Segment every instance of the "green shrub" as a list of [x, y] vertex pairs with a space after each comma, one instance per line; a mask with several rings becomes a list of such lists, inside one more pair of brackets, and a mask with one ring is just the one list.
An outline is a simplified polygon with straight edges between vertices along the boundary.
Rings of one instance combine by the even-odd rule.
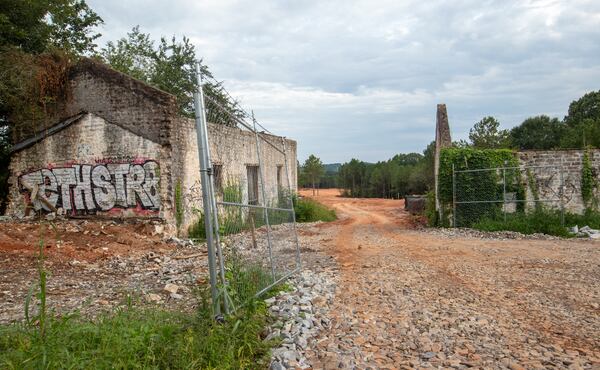
[[599, 200], [595, 198], [594, 191], [596, 190], [600, 190], [600, 184], [599, 184], [593, 169], [590, 157], [590, 153], [588, 149], [585, 149], [582, 161], [581, 188], [582, 199], [587, 209], [594, 210], [598, 209], [598, 204]]
[[195, 212], [198, 216], [196, 221], [191, 224], [188, 228], [188, 237], [192, 239], [205, 240], [206, 238], [205, 222], [203, 212], [196, 210]]
[[537, 209], [529, 213], [519, 212], [512, 214], [506, 214], [506, 222], [501, 214], [495, 217], [486, 217], [471, 225], [473, 228], [484, 231], [512, 231], [519, 232], [523, 234], [529, 234], [540, 233], [564, 237], [570, 236], [566, 227], [562, 226], [560, 211]]
[[[502, 175], [506, 175], [506, 192], [517, 193], [517, 199], [524, 199], [525, 191], [519, 171], [509, 170], [505, 172], [490, 170], [501, 167], [518, 167], [518, 161], [513, 151], [506, 149], [447, 148], [442, 150], [440, 158], [439, 185], [439, 193], [441, 205], [444, 209], [451, 209], [455, 195], [457, 202], [488, 201], [499, 201], [495, 203], [491, 202], [473, 203], [459, 203], [456, 207], [455, 221], [457, 226], [464, 226], [468, 227], [482, 218], [494, 218], [501, 210], [504, 187]], [[462, 172], [457, 171], [473, 170], [477, 169], [491, 169], [488, 171]], [[456, 181], [456, 194], [453, 188], [453, 181]], [[453, 165], [456, 173], [453, 177]], [[448, 220], [442, 220], [443, 224]]]
[[297, 222], [310, 222], [321, 221], [328, 222], [336, 220], [337, 218], [334, 210], [332, 210], [317, 202], [311, 199], [303, 198], [297, 198], [294, 202], [294, 208]]
[[600, 212], [596, 211], [588, 210], [582, 215], [569, 213], [565, 213], [564, 218], [564, 226], [562, 226], [562, 218], [559, 210], [548, 210], [540, 207], [528, 213], [520, 212], [506, 215], [506, 222], [502, 215], [492, 218], [485, 218], [472, 225], [473, 228], [485, 231], [514, 231], [526, 234], [540, 233], [564, 237], [568, 237], [572, 235], [568, 232], [568, 228], [577, 225], [581, 227], [586, 225], [595, 229], [600, 229]]
[[600, 229], [600, 211], [598, 211], [589, 209], [582, 215], [567, 213], [565, 215], [565, 226], [572, 227], [576, 225], [580, 227], [584, 226], [588, 226], [594, 229]]

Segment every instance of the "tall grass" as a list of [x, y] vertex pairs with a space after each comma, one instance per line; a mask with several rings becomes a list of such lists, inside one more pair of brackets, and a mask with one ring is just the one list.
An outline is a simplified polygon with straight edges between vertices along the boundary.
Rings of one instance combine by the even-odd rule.
[[128, 306], [109, 314], [105, 314], [94, 320], [87, 320], [77, 315], [65, 316], [61, 318], [49, 317], [44, 337], [35, 326], [21, 324], [0, 328], [0, 368], [7, 369], [73, 368], [80, 369], [148, 368], [153, 369], [221, 369], [264, 368], [268, 361], [271, 343], [261, 340], [261, 334], [266, 324], [266, 309], [263, 303], [253, 301], [223, 323], [217, 323], [212, 317], [210, 307], [205, 299], [195, 314], [174, 312], [156, 308], [138, 308]]
[[268, 366], [270, 348], [276, 343], [263, 340], [262, 336], [268, 317], [265, 302], [254, 298], [262, 286], [262, 282], [269, 274], [258, 266], [228, 265], [231, 295], [238, 309], [221, 323], [214, 320], [207, 287], [197, 290], [198, 307], [195, 312], [176, 312], [154, 306], [135, 305], [131, 298], [125, 306], [91, 320], [83, 317], [77, 313], [60, 316], [49, 315], [46, 311], [46, 273], [43, 263], [44, 238], [40, 243], [38, 283], [39, 287], [37, 316], [29, 317], [32, 293], [28, 297], [26, 303], [26, 321], [19, 323], [0, 326], [0, 369], [55, 369], [59, 368], [82, 369], [258, 369]]

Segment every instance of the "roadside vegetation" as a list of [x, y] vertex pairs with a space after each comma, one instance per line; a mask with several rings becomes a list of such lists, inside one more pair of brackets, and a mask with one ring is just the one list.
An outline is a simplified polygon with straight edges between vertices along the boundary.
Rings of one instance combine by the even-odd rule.
[[[267, 366], [274, 341], [266, 341], [261, 337], [269, 319], [264, 301], [253, 297], [260, 289], [261, 276], [267, 273], [236, 263], [234, 258], [228, 269], [237, 272], [229, 274], [232, 303], [238, 307], [235, 313], [219, 321], [215, 320], [206, 287], [199, 287], [196, 294], [198, 301], [196, 312], [181, 312], [142, 303], [140, 298], [131, 298], [122, 306], [111, 312], [103, 313], [91, 320], [76, 313], [58, 315], [47, 309], [46, 300], [48, 275], [44, 267], [43, 239], [40, 243], [38, 266], [38, 280], [24, 303], [26, 318], [23, 322], [0, 326], [0, 369], [88, 368], [101, 369], [125, 368], [182, 369], [259, 369]], [[272, 294], [286, 287], [280, 286], [265, 295]], [[245, 269], [246, 273], [238, 273], [240, 268]]]
[[[290, 197], [293, 203], [296, 222], [314, 222], [318, 221], [329, 222], [337, 219], [335, 211], [309, 198], [302, 198], [295, 194], [290, 195], [286, 189], [279, 189], [279, 198], [275, 206], [279, 208], [288, 209]], [[264, 226], [265, 224], [264, 214], [262, 210], [258, 209], [245, 213], [241, 207], [231, 206], [225, 206], [220, 213], [220, 235], [223, 236], [251, 230]], [[197, 218], [196, 222], [192, 223], [188, 229], [188, 236], [193, 239], [204, 240], [206, 237], [203, 212], [200, 210], [196, 210]], [[232, 183], [224, 187], [223, 196], [224, 201], [241, 204], [242, 202], [242, 188]], [[291, 213], [287, 211], [273, 210], [269, 210], [269, 222], [271, 226], [292, 222]]]
[[594, 211], [588, 211], [581, 215], [569, 213], [565, 213], [564, 218], [564, 222], [565, 226], [562, 225], [560, 211], [539, 209], [528, 213], [520, 212], [512, 214], [507, 214], [506, 221], [501, 217], [493, 218], [484, 218], [473, 224], [472, 228], [484, 231], [515, 231], [524, 234], [529, 234], [540, 233], [563, 237], [573, 237], [568, 228], [575, 226], [588, 226], [594, 229], [600, 229], [600, 212]]
[[314, 222], [318, 221], [329, 222], [338, 219], [334, 210], [328, 208], [320, 203], [311, 199], [305, 198], [296, 198], [294, 202], [294, 206], [296, 217], [296, 222]]

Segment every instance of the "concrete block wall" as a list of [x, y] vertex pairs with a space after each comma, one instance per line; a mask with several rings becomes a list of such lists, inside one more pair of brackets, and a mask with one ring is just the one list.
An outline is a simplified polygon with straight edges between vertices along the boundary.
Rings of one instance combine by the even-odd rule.
[[[255, 166], [259, 164], [254, 133], [242, 129], [209, 123], [208, 132], [212, 163], [222, 166], [222, 185], [238, 185], [241, 189], [243, 203], [248, 203], [248, 189], [247, 166]], [[174, 163], [182, 163], [182, 172], [175, 172], [174, 183], [180, 182], [184, 195], [184, 219], [181, 229], [185, 232], [192, 223], [196, 222], [198, 216], [194, 209], [202, 209], [202, 199], [195, 125], [194, 119], [181, 119], [178, 123], [179, 130], [178, 145], [185, 150], [179, 149], [175, 155]], [[277, 167], [281, 166], [281, 185], [287, 189], [287, 180], [284, 167], [285, 161], [283, 154], [261, 140], [260, 150], [261, 150], [262, 171], [264, 178], [267, 204], [272, 204], [276, 201], [278, 193], [277, 178]], [[297, 147], [295, 141], [286, 139], [286, 150], [288, 158], [288, 171], [293, 192], [297, 191]], [[264, 137], [279, 148], [283, 148], [281, 136], [264, 135]], [[262, 195], [259, 190], [259, 202], [263, 202]]]
[[[518, 152], [517, 155], [521, 166], [538, 166], [543, 168], [532, 169], [531, 173], [536, 182], [540, 199], [550, 199], [559, 194], [561, 181], [561, 171], [562, 173], [562, 180], [565, 185], [564, 192], [564, 204], [566, 212], [581, 213], [586, 209], [581, 196], [581, 181], [582, 165], [584, 150], [553, 150], [551, 151], [526, 151]], [[590, 152], [591, 163], [600, 183], [600, 149], [592, 149]], [[529, 189], [527, 191], [527, 199], [533, 199], [533, 195]]]
[[171, 201], [165, 196], [166, 192], [168, 166], [163, 163], [167, 150], [159, 144], [106, 121], [101, 117], [88, 113], [62, 130], [41, 140], [40, 142], [16, 152], [12, 156], [10, 166], [11, 176], [9, 180], [10, 192], [7, 214], [18, 217], [25, 216], [27, 205], [31, 202], [34, 209], [62, 213], [66, 215], [100, 215], [114, 217], [166, 217], [163, 205]]

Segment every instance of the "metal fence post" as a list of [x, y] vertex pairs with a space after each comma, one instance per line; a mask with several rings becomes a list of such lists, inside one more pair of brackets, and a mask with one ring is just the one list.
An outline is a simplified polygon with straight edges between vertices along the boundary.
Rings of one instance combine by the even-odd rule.
[[[229, 301], [229, 297], [227, 289], [227, 283], [225, 275], [224, 260], [222, 252], [220, 237], [220, 230], [216, 195], [214, 189], [214, 174], [212, 170], [212, 164], [210, 151], [210, 147], [208, 143], [208, 121], [204, 115], [203, 136], [205, 140], [206, 158], [208, 166], [208, 185], [209, 187], [208, 192], [211, 203], [212, 213], [212, 220], [214, 243], [218, 260], [220, 277], [222, 286], [222, 294], [224, 309], [226, 314], [230, 314]], [[203, 91], [201, 88], [200, 96], [204, 105], [204, 96]], [[202, 77], [201, 74], [198, 82], [202, 87]]]
[[561, 226], [563, 226], [564, 228], [565, 222], [565, 217], [564, 212], [565, 214], [564, 207], [564, 172], [563, 161], [563, 157], [561, 156], [560, 177], [560, 186], [559, 195], [560, 199], [561, 215]]
[[506, 201], [506, 169], [507, 168], [503, 167], [503, 203], [502, 201], [504, 217], [504, 221], [505, 223], [507, 218]]
[[456, 228], [456, 220], [457, 216], [456, 211], [457, 210], [456, 203], [456, 177], [455, 166], [453, 162], [452, 167], [452, 173], [453, 199], [453, 216], [452, 214], [453, 227]]
[[196, 66], [196, 75], [198, 84], [198, 88], [194, 95], [195, 118], [196, 124], [197, 141], [200, 169], [203, 202], [205, 229], [207, 241], [209, 273], [209, 277], [211, 286], [211, 295], [214, 314], [218, 317], [221, 313], [220, 306], [218, 300], [216, 262], [215, 249], [213, 237], [214, 235], [212, 206], [213, 202], [210, 197], [210, 186], [208, 152], [208, 141], [206, 135], [206, 113], [204, 109], [203, 88], [199, 61]]
[[256, 127], [256, 122], [253, 111], [252, 116], [253, 126], [256, 142], [256, 147], [259, 167], [258, 169], [261, 182], [262, 202], [263, 209], [264, 213], [264, 217], [267, 228], [267, 241], [268, 245], [270, 262], [271, 266], [271, 273], [273, 282], [276, 280], [273, 259], [272, 250], [271, 229], [269, 221], [268, 210], [266, 202], [266, 197], [265, 186], [262, 163], [260, 146], [259, 137]]
[[301, 268], [302, 264], [300, 254], [299, 245], [299, 241], [296, 226], [296, 219], [294, 206], [293, 201], [292, 188], [291, 183], [288, 166], [287, 154], [286, 139], [282, 136], [282, 143], [284, 154], [284, 160], [285, 170], [288, 186], [289, 198], [290, 204], [290, 208], [292, 215], [293, 226], [296, 245], [296, 260], [297, 268]]

